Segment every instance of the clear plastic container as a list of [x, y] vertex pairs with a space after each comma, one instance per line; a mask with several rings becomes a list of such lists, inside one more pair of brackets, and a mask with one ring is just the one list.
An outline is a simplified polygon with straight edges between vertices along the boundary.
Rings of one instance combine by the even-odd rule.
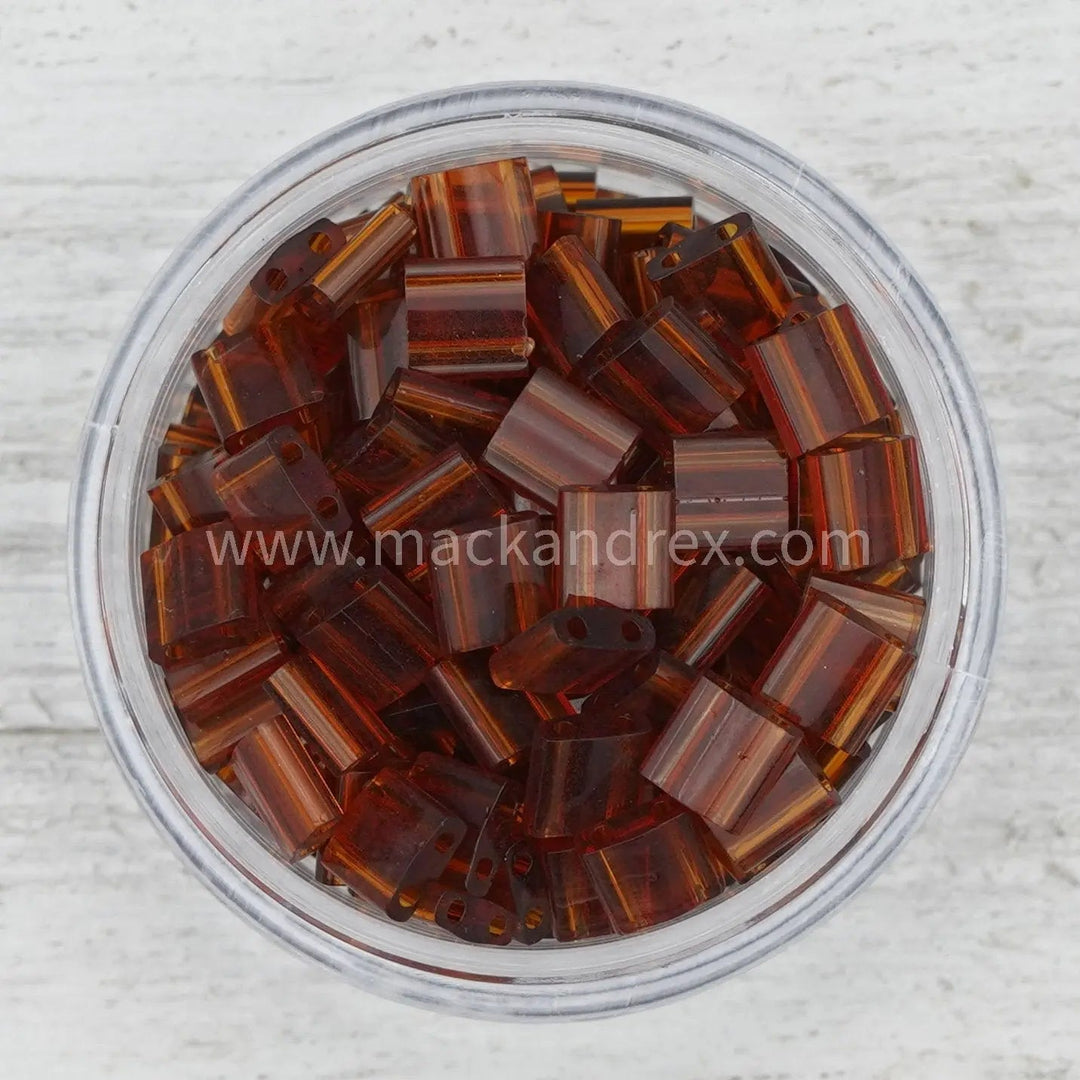
[[[856, 208], [807, 167], [748, 132], [685, 106], [631, 92], [587, 86], [510, 84], [466, 89], [406, 101], [357, 118], [311, 141], [265, 170], [221, 205], [173, 255], [144, 295], [102, 379], [82, 442], [71, 510], [71, 584], [78, 641], [91, 698], [114, 753], [142, 804], [210, 889], [272, 937], [381, 995], [459, 1013], [507, 1019], [590, 1017], [635, 1008], [688, 992], [759, 960], [836, 908], [877, 870], [940, 794], [971, 734], [982, 701], [1000, 612], [1004, 567], [1000, 494], [988, 426], [968, 370], [940, 313], [907, 262]], [[536, 163], [599, 168], [603, 185], [632, 192], [693, 194], [702, 212], [717, 217], [749, 209], [774, 245], [807, 269], [828, 297], [854, 305], [903, 404], [904, 421], [920, 440], [935, 548], [922, 646], [905, 701], [839, 810], [803, 843], [738, 893], [675, 922], [635, 936], [553, 947], [492, 948], [388, 921], [348, 903], [275, 855], [240, 805], [221, 796], [221, 785], [197, 766], [172, 710], [159, 672], [146, 658], [137, 564], [149, 532], [150, 508], [144, 492], [153, 476], [156, 447], [192, 382], [188, 357], [211, 336], [233, 297], [279, 241], [318, 216], [341, 217], [386, 198], [414, 175], [458, 163], [522, 154]]]

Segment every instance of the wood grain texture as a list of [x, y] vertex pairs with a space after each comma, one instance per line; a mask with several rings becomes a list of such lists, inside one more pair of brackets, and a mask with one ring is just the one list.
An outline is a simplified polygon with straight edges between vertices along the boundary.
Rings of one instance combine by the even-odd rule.
[[[913, 0], [899, 7], [849, 1], [733, 5], [675, 0], [658, 21], [642, 0], [517, 4], [463, 0], [396, 5], [189, 0], [181, 5], [85, 0], [58, 4], [4, 0], [0, 9], [0, 594], [0, 1073], [5, 1077], [304, 1078], [597, 1077], [738, 1080], [913, 1078], [1061, 1080], [1078, 1075], [1080, 987], [1080, 809], [1077, 797], [1078, 484], [1080, 215], [1078, 133], [1080, 7], [1069, 0]], [[283, 953], [238, 921], [180, 867], [134, 804], [96, 731], [81, 685], [69, 628], [64, 565], [66, 494], [79, 426], [106, 356], [144, 284], [177, 241], [232, 188], [275, 156], [330, 124], [399, 96], [470, 81], [514, 77], [575, 78], [627, 85], [683, 99], [744, 124], [801, 156], [861, 203], [911, 258], [955, 325], [988, 403], [1004, 472], [1010, 513], [1011, 597], [995, 688], [974, 744], [930, 820], [871, 886], [832, 919], [753, 971], [683, 1002], [625, 1019], [538, 1029], [445, 1019], [376, 1000]]]

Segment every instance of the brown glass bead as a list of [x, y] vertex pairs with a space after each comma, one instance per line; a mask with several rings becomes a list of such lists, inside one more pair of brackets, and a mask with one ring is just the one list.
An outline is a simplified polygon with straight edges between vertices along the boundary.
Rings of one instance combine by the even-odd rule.
[[800, 460], [800, 514], [802, 525], [814, 538], [818, 564], [825, 571], [848, 571], [916, 556], [930, 549], [916, 442], [912, 436], [888, 436], [840, 442], [835, 446], [812, 452]]
[[225, 521], [176, 536], [141, 554], [141, 572], [149, 657], [163, 665], [194, 659], [230, 646], [254, 640], [260, 633], [254, 562], [228, 558], [226, 536], [232, 531], [232, 523]]
[[170, 424], [159, 446], [156, 467], [156, 475], [161, 477], [171, 474], [188, 462], [191, 458], [219, 448], [220, 440], [214, 430], [198, 426], [191, 427], [181, 424]]
[[697, 679], [698, 674], [692, 667], [668, 653], [655, 649], [590, 696], [583, 706], [583, 713], [627, 712], [646, 718], [655, 730], [666, 724]]
[[468, 830], [459, 851], [465, 853], [464, 883], [466, 891], [475, 896], [484, 896], [488, 891], [505, 851], [505, 831], [501, 828], [503, 816], [511, 809], [508, 804], [514, 800], [509, 781], [443, 755], [422, 752], [409, 769], [408, 778], [442, 806], [454, 813], [466, 823]]
[[655, 618], [658, 644], [678, 659], [696, 668], [711, 667], [746, 626], [765, 600], [767, 587], [761, 578], [745, 567], [712, 563], [691, 565], [675, 584], [675, 603], [670, 613], [662, 612]]
[[524, 807], [526, 832], [535, 837], [570, 837], [628, 810], [636, 805], [640, 788], [639, 769], [654, 737], [648, 721], [627, 712], [547, 721], [537, 727], [530, 755]]
[[548, 165], [532, 169], [530, 175], [535, 205], [539, 216], [543, 211], [567, 211], [567, 204], [563, 194], [560, 178], [558, 173], [553, 166]]
[[233, 336], [248, 330], [266, 314], [268, 305], [258, 297], [249, 284], [243, 288], [222, 318], [222, 335]]
[[344, 247], [346, 239], [341, 227], [329, 219], [321, 218], [287, 239], [278, 246], [251, 280], [250, 287], [257, 298], [267, 305], [276, 304], [289, 293], [308, 281], [329, 259]]
[[172, 535], [223, 520], [227, 516], [227, 512], [216, 492], [213, 482], [214, 469], [225, 456], [223, 450], [216, 449], [188, 457], [178, 469], [159, 479], [147, 491], [159, 518]]
[[[416, 234], [416, 226], [407, 208], [391, 201], [373, 214], [332, 258], [311, 277], [311, 285], [316, 292], [319, 300], [324, 300], [335, 318], [340, 316], [357, 298], [361, 290], [375, 281], [396, 261], [404, 256]], [[315, 298], [308, 294], [309, 302]]]
[[577, 235], [569, 235], [556, 240], [530, 264], [527, 276], [529, 327], [532, 335], [541, 346], [546, 359], [558, 374], [568, 375], [585, 354], [617, 324], [632, 317], [632, 313], [614, 284]]
[[401, 922], [409, 918], [420, 899], [420, 886], [439, 877], [467, 833], [464, 821], [431, 799], [397, 769], [383, 769], [357, 794], [323, 849], [323, 865], [358, 893], [375, 903], [393, 919]]
[[749, 214], [739, 213], [715, 225], [709, 225], [690, 234], [649, 264], [648, 273], [664, 295], [672, 296], [692, 309], [704, 302], [729, 321], [749, 343], [774, 332], [782, 323], [795, 295], [767, 245], [761, 239]]
[[875, 585], [850, 581], [843, 576], [816, 574], [809, 579], [809, 588], [833, 597], [862, 615], [882, 630], [900, 641], [905, 648], [912, 649], [917, 642], [925, 609], [925, 602], [922, 598]]
[[515, 936], [525, 944], [532, 944], [552, 936], [552, 912], [545, 879], [541, 852], [533, 842], [527, 839], [518, 839], [509, 846], [503, 858], [503, 864], [509, 887], [509, 904], [518, 915], [520, 923]]
[[229, 452], [234, 452], [256, 440], [274, 427], [288, 425], [295, 427], [318, 446], [319, 424], [323, 416], [324, 391], [307, 364], [294, 356], [290, 357], [247, 334], [238, 338], [217, 342], [192, 357], [193, 368], [218, 432]]
[[372, 707], [342, 682], [334, 683], [311, 658], [301, 654], [294, 657], [275, 671], [268, 680], [267, 687], [315, 742], [328, 763], [338, 772], [345, 772], [380, 756], [391, 754], [404, 758], [410, 755], [409, 748], [396, 739]]
[[559, 489], [571, 485], [605, 484], [610, 481], [633, 448], [640, 434], [639, 428], [607, 406], [588, 398], [585, 394], [547, 370], [538, 370], [516, 399], [485, 450], [482, 461], [518, 491], [554, 509]]
[[723, 884], [709, 856], [690, 812], [658, 800], [646, 809], [627, 818], [606, 823], [587, 835], [580, 849], [586, 869], [617, 933], [626, 934], [655, 926], [689, 912], [719, 894]]
[[849, 306], [845, 304], [781, 328], [779, 332], [756, 343], [747, 353], [749, 364], [788, 457], [797, 457], [889, 415], [895, 407]]
[[450, 654], [502, 644], [536, 622], [555, 606], [548, 568], [536, 557], [540, 542], [539, 533], [546, 528], [546, 521], [534, 513], [526, 512], [442, 530], [433, 537], [429, 551], [430, 583], [436, 625], [442, 644]]
[[621, 222], [622, 249], [629, 251], [654, 245], [661, 228], [672, 221], [689, 229], [693, 224], [693, 207], [691, 197], [636, 197], [602, 198], [579, 200], [575, 205], [575, 211], [584, 214], [608, 217]]
[[611, 922], [580, 856], [570, 840], [560, 840], [544, 846], [543, 859], [552, 912], [553, 934], [558, 941], [567, 942], [608, 935], [613, 932]]
[[902, 643], [847, 606], [830, 597], [810, 589], [798, 618], [754, 685], [755, 692], [804, 729], [850, 754], [858, 750], [894, 695], [913, 662], [913, 656], [904, 650]]
[[574, 369], [576, 377], [650, 434], [679, 435], [703, 431], [738, 399], [745, 389], [743, 374], [716, 350], [710, 338], [668, 297], [644, 316], [614, 331]]
[[282, 715], [282, 707], [261, 687], [256, 687], [223, 707], [194, 720], [183, 714], [181, 718], [195, 756], [204, 768], [218, 770], [226, 762], [234, 747], [242, 738], [261, 724]]
[[181, 424], [186, 427], [200, 429], [206, 432], [217, 435], [214, 424], [200, 389], [196, 386], [189, 391], [181, 417]]
[[247, 643], [228, 648], [186, 663], [168, 668], [165, 672], [165, 680], [176, 709], [186, 724], [213, 720], [218, 714], [256, 689], [288, 656], [284, 639], [275, 631], [264, 627], [258, 637]]
[[405, 585], [385, 568], [370, 568], [352, 591], [338, 601], [343, 605], [336, 612], [325, 616], [301, 634], [301, 641], [334, 681], [348, 686], [379, 711], [418, 686], [441, 653], [434, 631], [430, 609]]
[[518, 930], [517, 914], [488, 899], [464, 893], [458, 890], [436, 887], [436, 895], [432, 908], [432, 922], [462, 940], [484, 945], [505, 946], [513, 940]]
[[347, 331], [347, 351], [354, 415], [361, 420], [372, 415], [395, 371], [404, 368], [408, 362], [408, 344], [406, 327], [404, 297], [392, 291], [386, 295], [368, 299], [362, 298], [345, 312], [342, 321]]
[[724, 854], [724, 861], [739, 881], [747, 880], [768, 861], [790, 847], [824, 819], [839, 805], [840, 799], [834, 787], [825, 777], [819, 765], [808, 752], [800, 750], [791, 760], [781, 776], [760, 803], [734, 833], [713, 827], [711, 831]]
[[414, 473], [424, 467], [445, 450], [445, 441], [428, 426], [395, 408], [388, 401], [382, 401], [370, 418], [364, 421], [331, 449], [325, 461], [333, 479], [340, 489], [353, 513], [357, 516], [372, 499], [407, 482]]
[[405, 265], [406, 319], [410, 370], [458, 378], [499, 378], [527, 376], [532, 343], [527, 333], [524, 259], [514, 256], [497, 256], [481, 258], [436, 259], [409, 259]]
[[538, 216], [538, 229], [540, 240], [540, 250], [545, 251], [558, 239], [571, 235], [579, 237], [586, 250], [609, 275], [613, 275], [618, 265], [621, 231], [621, 222], [616, 218], [569, 212], [540, 212]]
[[591, 693], [653, 648], [655, 638], [652, 624], [641, 615], [608, 607], [565, 608], [555, 611], [496, 651], [491, 658], [490, 671], [495, 684], [502, 687], [549, 694], [562, 693], [572, 697]]
[[693, 538], [699, 547], [709, 547], [719, 543], [722, 548], [738, 548], [753, 544], [764, 549], [778, 544], [791, 528], [791, 495], [796, 473], [768, 438], [751, 433], [706, 432], [672, 439], [672, 456], [675, 493], [675, 530], [679, 537]]
[[[315, 285], [308, 284], [289, 294], [281, 301], [267, 310], [252, 327], [252, 334], [267, 347], [279, 353], [290, 361], [305, 365], [319, 378], [324, 378], [337, 367], [342, 366], [347, 354], [347, 341], [344, 326], [337, 320], [341, 312]], [[332, 397], [328, 380], [324, 386], [328, 397]]]
[[523, 157], [463, 166], [412, 178], [411, 191], [418, 229], [417, 237], [422, 255], [428, 258], [446, 259], [497, 256], [517, 256], [528, 259], [536, 245], [536, 209], [528, 163]]
[[798, 730], [780, 719], [768, 706], [745, 695], [730, 684], [723, 684], [703, 674], [679, 706], [642, 765], [641, 774], [683, 805], [695, 811], [710, 824], [733, 831], [760, 802], [780, 776], [802, 742]]
[[481, 766], [495, 770], [506, 769], [520, 761], [530, 748], [539, 717], [528, 696], [509, 692], [493, 681], [489, 669], [488, 651], [479, 651], [444, 660], [433, 667], [427, 677], [426, 686], [442, 706], [463, 741]]
[[434, 431], [448, 442], [457, 442], [471, 453], [480, 454], [508, 411], [510, 402], [505, 398], [461, 382], [456, 382], [420, 372], [404, 369], [395, 374], [386, 388], [385, 399], [394, 408]]
[[234, 749], [231, 761], [238, 780], [261, 820], [266, 824], [282, 854], [290, 861], [296, 861], [320, 846], [334, 828], [341, 816], [341, 809], [291, 725], [279, 716], [260, 725], [241, 739]]
[[421, 581], [426, 576], [428, 555], [425, 534], [465, 522], [494, 517], [507, 511], [503, 495], [458, 445], [452, 445], [421, 468], [413, 471], [398, 485], [369, 502], [361, 513], [364, 524], [382, 545], [384, 555], [403, 570], [410, 581]]
[[629, 610], [650, 610], [670, 607], [673, 601], [670, 542], [673, 523], [673, 492], [640, 486], [618, 486], [608, 488], [586, 487], [563, 487], [558, 494], [559, 580], [559, 601], [564, 606], [583, 604], [606, 604]]
[[838, 790], [845, 786], [859, 768], [864, 764], [868, 757], [868, 751], [866, 743], [860, 753], [850, 754], [818, 739], [809, 733], [804, 733], [804, 744], [820, 767], [822, 772], [831, 785]]
[[322, 461], [291, 427], [279, 427], [238, 453], [220, 462], [214, 470], [214, 488], [228, 512], [238, 547], [247, 542], [250, 557], [257, 558], [273, 573], [279, 573], [310, 558], [321, 558], [328, 546], [327, 533], [345, 542], [353, 525], [339, 490]]

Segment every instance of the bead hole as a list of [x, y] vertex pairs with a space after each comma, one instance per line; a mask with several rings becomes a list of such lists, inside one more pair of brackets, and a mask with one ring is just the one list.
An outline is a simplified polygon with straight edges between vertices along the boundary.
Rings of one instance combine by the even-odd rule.
[[491, 920], [488, 928], [489, 932], [492, 937], [499, 937], [506, 931], [506, 921], [504, 917], [500, 915], [496, 915]]
[[482, 880], [486, 880], [492, 875], [494, 868], [493, 861], [489, 858], [483, 858], [476, 863], [475, 876]]
[[288, 284], [288, 276], [285, 271], [277, 267], [271, 267], [266, 272], [264, 276], [264, 280], [268, 288], [275, 293], [280, 292], [286, 288]]
[[331, 518], [337, 513], [338, 507], [338, 502], [334, 497], [329, 495], [321, 498], [316, 503], [315, 508], [318, 515], [323, 518]]
[[447, 907], [445, 916], [447, 920], [452, 923], [460, 923], [466, 914], [466, 905], [464, 901], [459, 898], [454, 898]]
[[531, 855], [526, 852], [522, 852], [515, 855], [512, 861], [511, 869], [512, 874], [517, 877], [525, 877], [531, 870], [533, 866], [533, 860]]
[[303, 456], [303, 449], [297, 442], [291, 441], [282, 445], [280, 449], [280, 454], [281, 458], [285, 464], [296, 464]]
[[541, 909], [537, 908], [532, 908], [524, 917], [523, 922], [526, 928], [530, 930], [535, 930], [540, 925], [543, 920], [543, 913]]
[[588, 628], [584, 619], [580, 616], [573, 616], [567, 621], [566, 626], [567, 630], [571, 637], [577, 640], [584, 640], [588, 635]]
[[627, 620], [623, 622], [621, 629], [624, 639], [630, 642], [636, 642], [641, 640], [642, 632], [640, 625], [636, 622], [631, 620]]
[[332, 247], [332, 243], [331, 238], [325, 233], [320, 231], [312, 234], [308, 239], [308, 246], [313, 253], [321, 255], [325, 255], [329, 253]]
[[439, 854], [444, 854], [450, 850], [454, 843], [454, 838], [452, 834], [448, 833], [444, 833], [439, 836], [435, 843], [435, 849]]

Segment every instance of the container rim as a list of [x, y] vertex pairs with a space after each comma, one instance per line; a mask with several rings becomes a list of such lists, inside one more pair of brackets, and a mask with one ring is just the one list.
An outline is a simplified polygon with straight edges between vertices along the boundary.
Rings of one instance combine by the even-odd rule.
[[[214, 892], [260, 927], [300, 953], [362, 981], [385, 996], [461, 1014], [505, 1019], [590, 1017], [640, 1007], [693, 990], [755, 962], [832, 911], [872, 876], [924, 815], [945, 785], [971, 736], [982, 702], [1003, 606], [1004, 556], [1002, 499], [987, 417], [955, 339], [922, 282], [893, 245], [852, 203], [801, 162], [744, 129], [676, 101], [616, 88], [563, 82], [512, 82], [470, 86], [412, 97], [348, 120], [291, 151], [235, 191], [184, 240], [149, 284], [104, 371], [81, 440], [69, 511], [69, 582], [77, 646], [90, 699], [113, 752], [145, 810]], [[267, 201], [315, 171], [357, 151], [436, 126], [493, 118], [553, 116], [612, 124], [767, 171], [773, 180], [826, 215], [836, 230], [859, 244], [862, 258], [897, 291], [905, 319], [917, 327], [939, 366], [937, 375], [956, 440], [967, 531], [966, 604], [949, 663], [948, 716], [912, 774], [897, 788], [881, 826], [860, 837], [831, 870], [732, 940], [647, 971], [577, 982], [466, 978], [444, 970], [405, 965], [378, 953], [362, 951], [287, 912], [273, 896], [240, 876], [193, 820], [179, 821], [175, 801], [140, 740], [125, 697], [106, 623], [98, 525], [103, 515], [110, 454], [124, 400], [139, 363], [174, 296], [196, 276], [208, 257]]]

